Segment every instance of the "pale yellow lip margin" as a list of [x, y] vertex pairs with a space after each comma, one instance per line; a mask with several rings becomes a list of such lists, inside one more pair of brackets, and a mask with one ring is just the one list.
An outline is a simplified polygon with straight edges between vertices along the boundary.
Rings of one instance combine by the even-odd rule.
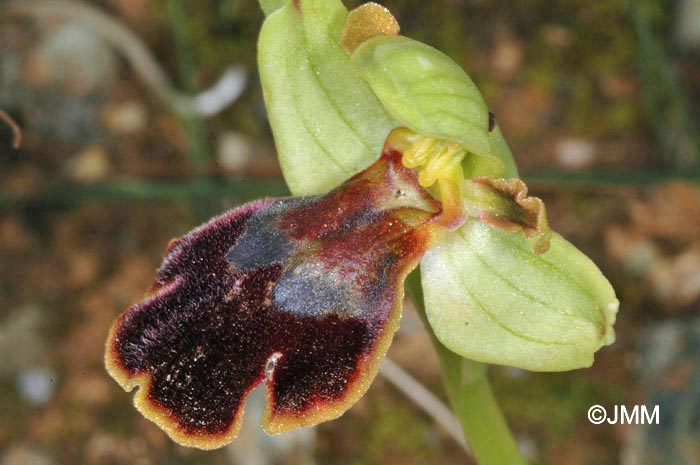
[[[315, 410], [299, 415], [272, 414], [273, 399], [271, 383], [266, 386], [266, 398], [261, 427], [269, 434], [276, 435], [300, 427], [310, 427], [322, 422], [338, 418], [350, 408], [368, 389], [375, 376], [399, 325], [403, 295], [403, 289], [397, 291], [397, 298], [383, 335], [379, 340], [373, 355], [364, 359], [358, 368], [360, 372], [353, 383], [347, 386], [343, 397], [335, 401], [316, 406]], [[189, 434], [180, 429], [177, 422], [170, 413], [149, 401], [148, 396], [151, 386], [151, 377], [149, 373], [133, 376], [123, 369], [117, 361], [114, 349], [114, 336], [121, 319], [121, 315], [110, 329], [106, 344], [105, 357], [105, 366], [108, 373], [125, 391], [129, 392], [138, 387], [133, 400], [134, 406], [143, 416], [157, 425], [173, 440], [181, 445], [206, 450], [217, 449], [233, 441], [239, 433], [243, 417], [243, 408], [239, 409], [230, 428], [223, 433], [214, 435], [198, 434]], [[241, 402], [242, 407], [246, 401], [247, 396]]]
[[[272, 414], [272, 387], [269, 383], [266, 389], [266, 398], [261, 427], [269, 434], [273, 435], [283, 433], [299, 427], [310, 427], [322, 422], [338, 418], [350, 408], [368, 389], [375, 376], [399, 325], [403, 296], [403, 287], [397, 290], [397, 298], [382, 336], [379, 340], [372, 356], [364, 358], [358, 368], [359, 373], [354, 382], [347, 386], [343, 397], [335, 401], [320, 405], [310, 412], [306, 412], [302, 415]], [[122, 316], [111, 326], [106, 343], [105, 358], [105, 366], [108, 373], [125, 391], [129, 392], [138, 387], [133, 399], [134, 406], [143, 416], [157, 425], [173, 440], [181, 445], [206, 450], [217, 449], [233, 441], [239, 433], [243, 417], [243, 408], [239, 409], [230, 428], [221, 434], [210, 435], [202, 434], [189, 434], [183, 431], [170, 413], [149, 401], [148, 396], [151, 386], [151, 375], [147, 373], [133, 376], [123, 369], [117, 360], [114, 348], [114, 337]], [[247, 396], [242, 400], [241, 406], [245, 405]], [[405, 274], [399, 282], [404, 282]]]
[[263, 413], [261, 425], [266, 433], [273, 435], [287, 432], [298, 427], [309, 427], [325, 421], [336, 419], [342, 415], [361, 397], [365, 394], [377, 374], [381, 363], [391, 343], [399, 325], [404, 294], [403, 287], [404, 280], [408, 273], [405, 273], [398, 282], [402, 283], [396, 293], [397, 297], [383, 332], [374, 349], [372, 355], [364, 357], [358, 366], [358, 374], [353, 382], [346, 386], [344, 394], [336, 400], [314, 406], [314, 410], [308, 411], [298, 415], [292, 414], [276, 414], [271, 410], [274, 401], [271, 383], [266, 386], [265, 395], [265, 407]]
[[231, 442], [237, 435], [241, 427], [243, 415], [243, 409], [247, 396], [242, 399], [241, 406], [238, 411], [234, 413], [235, 417], [231, 426], [221, 434], [195, 434], [187, 433], [180, 428], [176, 419], [167, 411], [149, 401], [148, 397], [151, 387], [151, 375], [147, 373], [135, 376], [131, 375], [122, 368], [118, 362], [113, 348], [116, 329], [122, 318], [123, 314], [115, 322], [110, 329], [106, 344], [105, 357], [105, 366], [107, 371], [112, 377], [125, 391], [130, 392], [135, 388], [139, 387], [134, 396], [133, 401], [135, 407], [144, 417], [153, 422], [164, 431], [172, 440], [181, 445], [206, 450], [217, 449]]
[[[396, 282], [396, 298], [383, 332], [371, 356], [363, 358], [358, 367], [359, 375], [346, 388], [343, 396], [337, 400], [318, 405], [312, 411], [297, 415], [273, 413], [272, 407], [274, 400], [271, 384], [266, 385], [265, 404], [261, 425], [265, 432], [272, 435], [280, 434], [299, 427], [309, 427], [325, 421], [336, 419], [344, 413], [361, 397], [365, 394], [374, 378], [399, 326], [404, 295], [404, 283], [407, 276], [418, 264], [418, 259], [416, 264], [400, 275]], [[173, 440], [181, 445], [206, 450], [216, 449], [226, 445], [235, 439], [241, 428], [245, 403], [249, 394], [255, 386], [242, 399], [240, 408], [234, 414], [234, 420], [229, 428], [221, 434], [188, 434], [181, 429], [173, 415], [148, 400], [152, 380], [149, 373], [133, 376], [124, 370], [118, 363], [114, 348], [116, 330], [126, 312], [121, 314], [110, 328], [105, 348], [105, 368], [112, 377], [125, 391], [130, 392], [138, 386], [133, 402], [136, 408], [143, 416], [157, 425]], [[431, 233], [422, 239], [430, 242]]]
[[[407, 275], [420, 264], [421, 253], [413, 266], [406, 267], [404, 272], [398, 275], [395, 288], [396, 292], [396, 297], [384, 330], [384, 334], [380, 337], [370, 357], [364, 357], [358, 367], [359, 374], [353, 382], [346, 387], [344, 395], [340, 399], [315, 406], [315, 410], [298, 415], [292, 414], [276, 414], [271, 410], [274, 400], [271, 385], [266, 385], [265, 398], [265, 405], [261, 425], [265, 432], [272, 435], [287, 432], [298, 427], [309, 427], [325, 421], [336, 419], [346, 412], [357, 400], [365, 394], [378, 372], [382, 361], [386, 354], [395, 334], [398, 329], [402, 311], [404, 295], [404, 285]], [[426, 248], [435, 238], [435, 229], [429, 226], [423, 230], [424, 234], [418, 241], [424, 241]]]

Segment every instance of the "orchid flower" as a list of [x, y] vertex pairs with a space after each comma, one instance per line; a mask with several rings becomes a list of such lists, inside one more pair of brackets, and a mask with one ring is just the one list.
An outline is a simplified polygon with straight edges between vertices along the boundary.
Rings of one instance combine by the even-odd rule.
[[444, 346], [465, 358], [537, 371], [560, 371], [590, 366], [595, 351], [614, 340], [613, 325], [618, 306], [614, 291], [593, 262], [548, 227], [544, 202], [528, 195], [498, 126], [471, 79], [456, 63], [436, 49], [398, 34], [398, 23], [383, 7], [370, 3], [348, 13], [338, 0], [262, 1], [267, 16], [259, 40], [259, 66], [269, 116], [285, 178], [295, 197], [260, 200], [225, 213], [171, 243], [148, 295], [117, 318], [107, 340], [106, 363], [108, 371], [127, 391], [137, 387], [135, 406], [181, 444], [209, 450], [231, 442], [240, 428], [246, 398], [255, 387], [266, 381], [266, 403], [261, 427], [272, 434], [337, 418], [364, 394], [375, 375], [399, 325], [405, 276], [420, 264], [426, 313], [433, 332]]

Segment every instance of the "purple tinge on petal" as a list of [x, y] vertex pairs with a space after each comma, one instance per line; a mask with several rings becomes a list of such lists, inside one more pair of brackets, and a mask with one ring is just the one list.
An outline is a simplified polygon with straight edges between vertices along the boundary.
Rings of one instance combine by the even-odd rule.
[[113, 377], [128, 390], [140, 385], [134, 401], [141, 412], [182, 444], [203, 448], [221, 447], [237, 435], [247, 394], [269, 375], [263, 426], [271, 434], [302, 426], [307, 426], [339, 416], [363, 394], [373, 377], [397, 327], [405, 275], [419, 262], [431, 238], [431, 224], [440, 206], [416, 181], [414, 174], [400, 164], [400, 153], [387, 151], [377, 163], [324, 196], [258, 201], [228, 212], [172, 243], [147, 298], [124, 312], [114, 324], [107, 343], [106, 364]]

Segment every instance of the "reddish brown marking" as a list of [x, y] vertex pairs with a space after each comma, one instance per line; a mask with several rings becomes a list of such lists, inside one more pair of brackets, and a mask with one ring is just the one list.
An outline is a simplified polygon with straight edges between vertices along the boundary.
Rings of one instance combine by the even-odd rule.
[[473, 205], [471, 214], [476, 216], [481, 220], [493, 226], [509, 231], [515, 231], [522, 230], [527, 237], [537, 236], [537, 240], [532, 249], [537, 255], [548, 251], [551, 236], [551, 232], [547, 220], [546, 208], [540, 198], [528, 196], [528, 188], [521, 179], [494, 179], [489, 176], [472, 179], [466, 185], [466, 189], [477, 188], [491, 197], [492, 206], [485, 205], [483, 206]]
[[369, 212], [377, 211], [378, 203], [396, 195], [396, 189], [391, 188], [394, 182], [419, 191], [425, 201], [432, 204], [435, 212], [440, 209], [440, 204], [431, 197], [418, 183], [413, 172], [401, 163], [402, 154], [394, 150], [387, 150], [378, 161], [366, 170], [343, 184], [343, 189], [336, 189], [300, 210], [283, 216], [280, 221], [281, 227], [297, 240], [313, 240], [324, 236], [327, 231], [336, 231], [348, 223], [365, 215]]
[[[150, 379], [147, 404], [163, 418], [169, 419], [164, 428], [187, 437], [231, 437], [248, 393], [264, 380], [267, 360], [279, 353], [271, 380], [270, 415], [291, 418], [299, 424], [309, 424], [304, 418], [330, 406], [343, 412], [346, 399], [356, 400], [358, 383], [377, 371], [369, 368], [378, 350], [384, 350], [395, 328], [403, 277], [417, 264], [427, 246], [430, 233], [428, 225], [438, 213], [437, 205], [417, 183], [414, 174], [401, 166], [399, 153], [386, 153], [381, 160], [324, 197], [280, 199], [252, 203], [214, 219], [180, 239], [171, 243], [148, 298], [125, 312], [118, 318], [108, 348], [117, 371], [113, 373], [124, 385], [142, 375]], [[284, 307], [291, 302], [308, 302], [308, 294], [282, 279], [306, 270], [330, 269], [339, 274], [342, 282], [320, 283], [332, 289], [320, 297], [336, 299], [310, 308]], [[421, 198], [436, 211], [427, 211], [407, 206], [395, 207], [396, 186]], [[285, 288], [284, 300], [277, 300], [277, 288]]]

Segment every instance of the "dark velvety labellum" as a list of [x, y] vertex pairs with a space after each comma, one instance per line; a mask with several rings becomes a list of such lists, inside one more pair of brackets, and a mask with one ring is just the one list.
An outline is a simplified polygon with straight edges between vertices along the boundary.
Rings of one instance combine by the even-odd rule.
[[247, 394], [267, 378], [267, 400], [262, 426], [272, 434], [338, 417], [366, 391], [397, 327], [402, 297], [402, 284], [407, 273], [418, 263], [430, 240], [432, 224], [440, 205], [417, 184], [414, 174], [402, 166], [398, 152], [386, 152], [379, 161], [325, 196], [258, 201], [224, 214], [172, 243], [147, 298], [120, 315], [109, 336], [106, 359], [109, 371], [127, 390], [141, 385], [134, 401], [139, 409], [180, 443], [202, 448], [216, 448], [228, 442], [237, 434]]

